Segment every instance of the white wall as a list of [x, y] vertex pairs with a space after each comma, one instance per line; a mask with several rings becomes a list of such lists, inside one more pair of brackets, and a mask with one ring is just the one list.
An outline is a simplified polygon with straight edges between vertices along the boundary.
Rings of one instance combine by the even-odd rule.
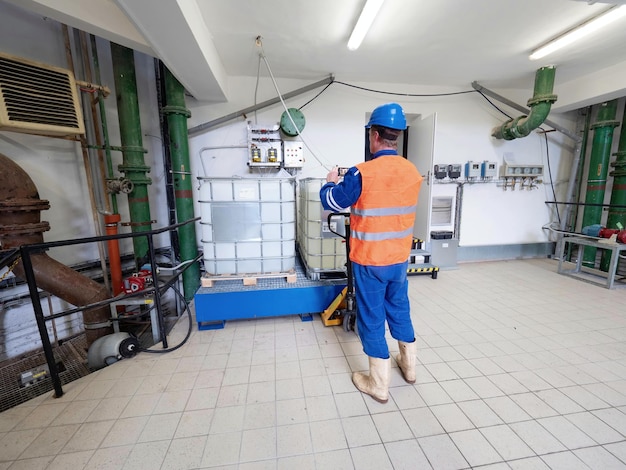
[[[369, 92], [334, 83], [317, 99], [302, 109], [306, 119], [306, 126], [302, 134], [307, 145], [305, 166], [298, 177], [323, 177], [332, 165], [351, 166], [364, 159], [364, 125], [367, 121], [367, 113], [380, 104], [397, 100], [404, 108], [406, 113], [425, 116], [437, 113], [434, 163], [465, 163], [469, 161], [496, 161], [499, 169], [504, 162], [504, 156], [523, 164], [544, 164], [544, 182], [535, 191], [505, 190], [495, 183], [465, 184], [459, 245], [476, 246], [535, 243], [550, 241], [550, 233], [541, 228], [551, 221], [553, 206], [544, 204], [546, 200], [554, 200], [548, 174], [548, 161], [544, 135], [534, 132], [526, 138], [511, 141], [497, 140], [491, 137], [492, 128], [501, 124], [507, 119], [477, 93], [440, 97], [404, 97]], [[204, 132], [191, 139], [192, 164], [197, 174], [211, 177], [247, 174], [247, 149], [222, 149], [202, 152], [203, 168], [199, 161], [199, 150], [205, 147], [246, 145], [246, 121], [243, 117]], [[188, 124], [191, 128], [253, 105], [256, 80], [252, 78], [238, 78], [231, 80], [231, 95], [238, 98], [230, 104], [207, 105], [189, 100], [193, 116]], [[548, 134], [548, 150], [557, 199], [563, 200], [569, 173], [573, 144], [568, 138], [554, 132]], [[455, 91], [396, 84], [358, 83], [360, 87], [406, 94], [428, 94]], [[279, 103], [246, 118], [260, 124], [273, 124], [278, 122], [284, 109]], [[257, 103], [276, 97], [272, 81], [261, 78]], [[456, 184], [436, 184], [433, 188], [433, 196], [456, 195]], [[321, 88], [286, 101], [287, 107], [300, 107], [319, 92]], [[278, 87], [283, 94], [304, 86], [309, 83], [289, 80], [278, 80]], [[551, 114], [550, 119], [573, 128], [572, 114], [561, 116]], [[501, 105], [514, 118], [520, 114]], [[532, 82], [527, 93], [527, 98], [532, 97]]]

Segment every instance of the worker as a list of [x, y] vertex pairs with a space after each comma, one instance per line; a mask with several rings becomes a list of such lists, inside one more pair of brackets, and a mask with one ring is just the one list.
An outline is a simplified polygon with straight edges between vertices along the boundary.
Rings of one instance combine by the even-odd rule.
[[414, 383], [416, 379], [416, 346], [414, 330], [410, 315], [408, 292], [407, 268], [413, 239], [413, 229], [419, 191], [423, 178], [414, 165], [397, 153], [397, 139], [406, 127], [406, 119], [402, 107], [396, 103], [388, 103], [375, 108], [367, 125], [372, 159], [349, 168], [340, 183], [337, 167], [333, 168], [326, 177], [327, 182], [320, 190], [320, 198], [324, 209], [342, 213], [351, 207], [350, 224], [350, 259], [352, 263], [357, 305], [356, 326], [364, 351], [369, 360], [369, 374], [353, 372], [352, 380], [357, 389], [381, 403], [387, 403], [390, 378], [390, 356], [385, 334], [385, 323], [389, 325], [390, 334], [398, 343], [400, 353], [395, 358], [406, 382]]

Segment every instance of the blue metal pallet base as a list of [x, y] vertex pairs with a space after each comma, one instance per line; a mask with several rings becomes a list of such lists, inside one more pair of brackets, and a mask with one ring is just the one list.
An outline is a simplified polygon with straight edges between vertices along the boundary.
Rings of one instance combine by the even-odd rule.
[[215, 283], [213, 287], [200, 287], [194, 297], [196, 317], [199, 330], [222, 329], [227, 320], [246, 319], [292, 315], [300, 315], [302, 321], [311, 321], [313, 313], [320, 313], [326, 309], [346, 285], [346, 280], [309, 280], [300, 266], [296, 266], [297, 281], [289, 284], [284, 277], [270, 278], [259, 278], [256, 286], [243, 286], [241, 280], [221, 280]]

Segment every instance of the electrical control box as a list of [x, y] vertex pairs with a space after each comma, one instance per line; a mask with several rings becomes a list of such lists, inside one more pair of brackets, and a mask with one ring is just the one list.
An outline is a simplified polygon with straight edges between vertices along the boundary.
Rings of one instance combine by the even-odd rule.
[[481, 166], [480, 162], [468, 161], [465, 166], [465, 177], [468, 179], [472, 179], [479, 178], [481, 175]]
[[460, 164], [452, 164], [448, 165], [447, 173], [449, 178], [452, 179], [456, 179], [460, 177], [462, 172], [462, 165]]
[[284, 157], [283, 168], [302, 168], [304, 163], [304, 155], [303, 142], [299, 141], [293, 141], [289, 140], [283, 142], [283, 149]]
[[447, 169], [448, 165], [446, 164], [437, 164], [435, 165], [434, 166], [434, 175], [435, 179], [444, 179], [447, 175]]
[[497, 163], [488, 161], [486, 161], [486, 160], [482, 162], [481, 169], [481, 177], [484, 179], [488, 179], [495, 178], [497, 175]]
[[248, 123], [248, 148], [249, 152], [248, 163], [248, 167], [270, 167], [279, 168], [282, 163], [282, 140], [279, 131], [279, 127], [277, 124], [272, 126], [259, 126]]

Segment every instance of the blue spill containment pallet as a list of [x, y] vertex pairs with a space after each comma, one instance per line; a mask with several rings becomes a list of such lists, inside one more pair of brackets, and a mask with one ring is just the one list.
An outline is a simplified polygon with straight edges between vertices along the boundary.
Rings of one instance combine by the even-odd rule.
[[300, 315], [303, 321], [311, 321], [311, 315], [325, 310], [346, 285], [346, 280], [309, 280], [297, 261], [296, 266], [296, 282], [288, 283], [284, 277], [272, 278], [259, 278], [256, 285], [244, 286], [240, 280], [223, 280], [210, 287], [200, 287], [194, 297], [196, 316], [199, 330], [218, 329], [224, 328], [226, 320], [245, 319], [291, 315]]

